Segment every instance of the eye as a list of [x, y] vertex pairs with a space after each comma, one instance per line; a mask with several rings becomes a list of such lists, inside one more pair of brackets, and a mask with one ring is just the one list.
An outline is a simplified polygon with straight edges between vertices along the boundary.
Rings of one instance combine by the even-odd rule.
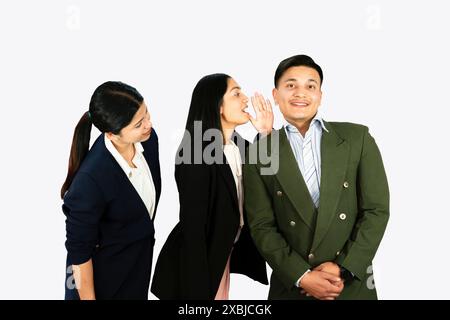
[[142, 124], [142, 121], [140, 124], [135, 127], [136, 128], [140, 128]]
[[239, 97], [241, 93], [239, 92], [235, 92], [234, 96], [235, 95], [237, 97]]
[[294, 88], [294, 84], [293, 83], [289, 83], [285, 86], [290, 89], [293, 88]]
[[314, 85], [309, 85], [308, 88], [314, 90], [315, 90], [316, 86]]

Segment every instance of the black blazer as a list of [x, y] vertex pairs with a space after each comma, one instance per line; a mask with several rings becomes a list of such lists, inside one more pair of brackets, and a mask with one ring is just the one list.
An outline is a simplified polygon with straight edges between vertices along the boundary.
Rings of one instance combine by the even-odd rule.
[[[151, 290], [159, 299], [214, 299], [222, 277], [229, 254], [233, 248], [230, 264], [231, 272], [244, 274], [255, 280], [268, 285], [265, 262], [256, 249], [250, 235], [246, 220], [238, 241], [233, 245], [239, 226], [240, 219], [236, 187], [230, 166], [225, 161], [226, 159], [221, 151], [222, 164], [180, 164], [175, 166], [175, 177], [179, 193], [180, 209], [180, 221], [171, 232], [160, 253], [155, 269]], [[234, 139], [238, 146], [247, 146], [243, 139], [235, 133]], [[246, 150], [240, 150], [242, 155]]]
[[[74, 287], [74, 283], [71, 265], [82, 264], [92, 258], [94, 271], [94, 286], [97, 299], [148, 299], [148, 292], [152, 262], [154, 239], [154, 225], [145, 206], [139, 195], [118, 163], [106, 148], [103, 133], [95, 142], [82, 163], [68, 191], [64, 197], [63, 211], [66, 216], [66, 246], [67, 250], [66, 299], [79, 299], [78, 292]], [[161, 191], [161, 184], [157, 133], [153, 130], [149, 139], [142, 143], [144, 150], [143, 154], [149, 166], [154, 184], [156, 193], [155, 214]]]

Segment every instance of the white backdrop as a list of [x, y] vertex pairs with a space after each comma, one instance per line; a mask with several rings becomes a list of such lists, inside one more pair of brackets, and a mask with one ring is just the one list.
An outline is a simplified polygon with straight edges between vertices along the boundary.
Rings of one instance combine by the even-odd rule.
[[[208, 73], [223, 72], [232, 75], [249, 95], [258, 90], [270, 98], [275, 68], [282, 59], [295, 54], [305, 53], [313, 57], [324, 69], [323, 99], [321, 109], [326, 120], [347, 121], [368, 125], [382, 152], [391, 189], [391, 219], [374, 263], [375, 276], [380, 299], [449, 299], [447, 267], [450, 263], [450, 215], [448, 204], [449, 163], [447, 117], [450, 113], [447, 96], [450, 71], [448, 37], [448, 1], [365, 0], [295, 1], [270, 0], [182, 1], [5, 0], [0, 2], [0, 113], [1, 178], [0, 209], [0, 299], [62, 299], [64, 294], [65, 258], [65, 228], [59, 191], [66, 174], [68, 157], [74, 126], [88, 107], [90, 96], [97, 86], [107, 80], [119, 80], [135, 86], [145, 98], [160, 138], [160, 155], [163, 189], [156, 220], [156, 241], [154, 263], [169, 232], [178, 220], [178, 196], [173, 175], [175, 151], [183, 130], [193, 87], [200, 78]], [[233, 274], [230, 297], [234, 299], [265, 299], [269, 288]], [[249, 125], [239, 129], [246, 137], [254, 133]], [[276, 127], [281, 126], [281, 116], [276, 109]], [[93, 130], [92, 142], [99, 133]]]

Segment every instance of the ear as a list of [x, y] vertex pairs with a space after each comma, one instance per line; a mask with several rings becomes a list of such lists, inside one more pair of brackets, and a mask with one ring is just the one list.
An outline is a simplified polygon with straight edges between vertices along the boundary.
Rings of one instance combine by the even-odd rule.
[[276, 105], [278, 105], [277, 98], [278, 92], [277, 88], [273, 88], [272, 93], [275, 104]]
[[221, 106], [220, 107], [219, 111], [222, 116], [223, 112], [223, 105]]
[[108, 139], [112, 141], [116, 141], [117, 139], [117, 135], [116, 135], [111, 132], [106, 132], [105, 134]]

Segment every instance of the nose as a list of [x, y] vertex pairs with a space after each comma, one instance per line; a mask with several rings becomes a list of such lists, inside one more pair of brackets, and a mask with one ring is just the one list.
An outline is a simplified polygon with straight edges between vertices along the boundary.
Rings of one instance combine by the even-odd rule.
[[144, 128], [148, 130], [149, 129], [152, 127], [152, 123], [150, 119], [150, 116], [149, 116], [145, 118], [144, 121]]
[[243, 93], [242, 92], [243, 97], [243, 101], [246, 105], [249, 101], [249, 98]]
[[306, 95], [304, 91], [300, 88], [297, 88], [294, 92], [294, 96], [297, 97], [306, 97]]

